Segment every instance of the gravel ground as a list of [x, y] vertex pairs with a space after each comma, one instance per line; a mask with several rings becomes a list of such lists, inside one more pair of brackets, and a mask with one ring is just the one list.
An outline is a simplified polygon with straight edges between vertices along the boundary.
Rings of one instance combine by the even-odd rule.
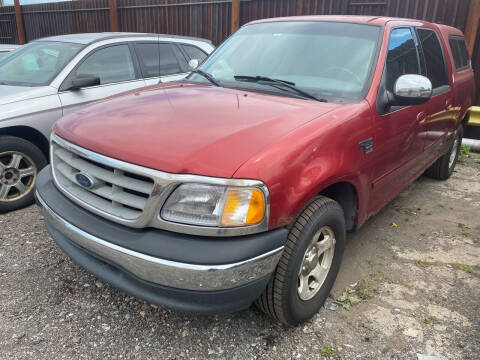
[[0, 215], [0, 359], [70, 359], [74, 358], [103, 359], [148, 359], [210, 358], [235, 359], [264, 358], [268, 359], [321, 358], [346, 359], [417, 359], [418, 354], [438, 355], [439, 359], [480, 359], [480, 156], [475, 155], [460, 164], [450, 181], [440, 182], [422, 177], [411, 185], [356, 233], [350, 235], [342, 268], [331, 295], [335, 310], [323, 309], [309, 322], [296, 328], [287, 328], [268, 319], [254, 307], [240, 313], [211, 317], [187, 315], [156, 307], [133, 298], [101, 282], [72, 262], [54, 245], [44, 228], [41, 216], [34, 206], [12, 213]]

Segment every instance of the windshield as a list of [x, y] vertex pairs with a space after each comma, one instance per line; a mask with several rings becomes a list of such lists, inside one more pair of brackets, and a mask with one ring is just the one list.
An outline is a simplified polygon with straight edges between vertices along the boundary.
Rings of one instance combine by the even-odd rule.
[[48, 85], [70, 60], [82, 49], [83, 45], [70, 43], [38, 41], [26, 45], [11, 53], [0, 61], [0, 84], [5, 85], [28, 86], [39, 86]]
[[[242, 76], [261, 76], [291, 82], [298, 88], [320, 98], [335, 102], [358, 101], [364, 97], [364, 91], [368, 88], [370, 75], [374, 60], [381, 27], [370, 25], [333, 22], [288, 21], [284, 22], [261, 23], [244, 26], [213, 53], [199, 69], [209, 74], [223, 86], [232, 87], [250, 88], [255, 91], [280, 91], [266, 83], [240, 81]], [[192, 74], [189, 79], [199, 83], [208, 81], [199, 74]], [[291, 93], [286, 94], [282, 90], [281, 95], [295, 96]]]

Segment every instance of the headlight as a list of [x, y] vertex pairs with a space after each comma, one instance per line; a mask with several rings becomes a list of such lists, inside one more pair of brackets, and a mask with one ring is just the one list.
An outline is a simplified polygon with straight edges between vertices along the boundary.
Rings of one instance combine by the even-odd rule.
[[254, 188], [229, 187], [216, 185], [194, 184], [181, 184], [168, 198], [161, 211], [161, 216], [164, 220], [179, 223], [204, 226], [227, 227], [233, 227], [253, 225], [260, 223], [263, 219], [265, 215], [265, 196], [262, 190]]

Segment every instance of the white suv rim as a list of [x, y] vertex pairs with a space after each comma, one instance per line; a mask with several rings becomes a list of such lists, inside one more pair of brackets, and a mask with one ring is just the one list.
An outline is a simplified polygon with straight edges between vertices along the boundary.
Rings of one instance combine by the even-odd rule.
[[12, 151], [0, 153], [0, 202], [10, 202], [19, 200], [30, 193], [34, 186], [37, 170], [33, 161], [26, 155], [20, 152]]

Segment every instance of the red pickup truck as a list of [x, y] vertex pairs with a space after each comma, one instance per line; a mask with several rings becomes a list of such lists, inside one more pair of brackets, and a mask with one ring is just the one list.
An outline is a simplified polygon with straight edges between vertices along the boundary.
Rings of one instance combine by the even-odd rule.
[[147, 87], [100, 101], [58, 121], [51, 136], [51, 165], [40, 173], [35, 194], [52, 238], [74, 261], [105, 281], [151, 303], [197, 313], [209, 314], [244, 309], [255, 301], [262, 310], [286, 324], [294, 325], [312, 318], [326, 299], [340, 268], [347, 232], [354, 231], [421, 173], [444, 181], [453, 173], [474, 92], [473, 74], [461, 31], [450, 27], [415, 20], [375, 17], [311, 16], [258, 20], [241, 27], [184, 81]]

